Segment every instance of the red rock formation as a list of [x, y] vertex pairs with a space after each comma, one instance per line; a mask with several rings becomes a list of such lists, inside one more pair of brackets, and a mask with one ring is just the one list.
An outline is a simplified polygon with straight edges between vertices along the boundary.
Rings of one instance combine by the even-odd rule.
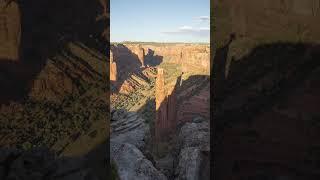
[[0, 43], [0, 59], [11, 60], [16, 61], [19, 59], [20, 37], [21, 26], [20, 19], [20, 11], [17, 3], [13, 1], [12, 2], [8, 2], [1, 0], [0, 3]]
[[156, 114], [155, 133], [156, 139], [160, 139], [161, 135], [163, 134], [163, 130], [166, 128], [167, 118], [167, 103], [166, 94], [164, 86], [164, 70], [160, 68], [159, 67], [156, 81], [156, 85], [155, 83], [156, 88], [155, 93], [156, 99], [155, 97], [156, 105]]
[[[210, 86], [208, 82], [207, 81], [207, 85], [203, 88], [197, 94], [192, 96], [192, 92], [186, 92], [186, 94], [181, 98], [187, 97], [191, 97], [181, 103], [178, 108], [177, 119], [178, 122], [191, 122], [195, 117], [200, 116], [204, 117], [205, 118], [210, 118]], [[196, 85], [194, 86], [198, 86], [200, 85]], [[189, 89], [185, 90], [188, 91]]]
[[144, 61], [145, 53], [144, 48], [141, 47], [139, 48], [138, 57], [141, 63], [141, 66], [144, 67], [145, 65]]
[[114, 57], [112, 52], [110, 50], [110, 81], [112, 82], [117, 80], [117, 66], [115, 60], [114, 62]]
[[[146, 49], [150, 49], [154, 52], [153, 56], [156, 57], [156, 56], [161, 57], [159, 62], [154, 58], [156, 64], [164, 62], [182, 64], [183, 63], [185, 69], [190, 71], [199, 72], [209, 72], [210, 66], [209, 68], [210, 62], [210, 49], [209, 45], [205, 45], [193, 44], [192, 45], [178, 44], [173, 45], [171, 44], [166, 44], [162, 45], [162, 44], [157, 45], [147, 44], [140, 45], [136, 44], [125, 44], [125, 47], [135, 53], [141, 60], [142, 55], [138, 55], [141, 48]], [[121, 49], [117, 48], [118, 50], [122, 51]]]
[[166, 90], [164, 81], [164, 73], [163, 69], [159, 68], [157, 77], [156, 82], [156, 118], [155, 135], [157, 140], [162, 140], [164, 136], [162, 135], [166, 134], [166, 135], [176, 128], [176, 97], [175, 86], [172, 86]]

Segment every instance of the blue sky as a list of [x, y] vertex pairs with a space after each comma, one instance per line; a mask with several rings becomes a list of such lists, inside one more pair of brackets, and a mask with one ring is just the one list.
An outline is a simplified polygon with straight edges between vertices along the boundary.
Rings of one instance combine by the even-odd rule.
[[210, 0], [111, 0], [110, 13], [110, 30], [111, 42], [132, 41], [157, 42], [210, 42], [210, 32], [209, 28], [210, 20]]

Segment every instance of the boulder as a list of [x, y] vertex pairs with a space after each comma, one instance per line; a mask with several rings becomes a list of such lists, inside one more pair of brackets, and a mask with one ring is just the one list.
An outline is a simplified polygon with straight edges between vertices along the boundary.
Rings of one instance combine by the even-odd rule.
[[201, 157], [201, 153], [199, 148], [193, 147], [189, 147], [191, 148], [185, 148], [181, 150], [179, 157], [179, 163], [177, 168], [176, 169], [176, 176], [177, 176], [176, 180], [200, 180], [201, 166], [201, 161], [202, 161]]
[[208, 155], [210, 151], [210, 126], [207, 120], [200, 117], [194, 118], [194, 120], [196, 122], [186, 123], [181, 127], [178, 138], [179, 142], [177, 146], [180, 151], [178, 159], [178, 165], [175, 169], [175, 175], [177, 180], [191, 180], [206, 179], [210, 179], [209, 175], [210, 167], [210, 160]]
[[112, 131], [111, 136], [111, 140], [113, 140], [113, 142], [122, 143], [129, 143], [137, 147], [142, 150], [144, 148], [146, 140], [150, 136], [149, 127], [144, 121], [144, 119], [140, 117], [137, 113], [133, 112], [127, 112], [124, 110], [118, 110], [113, 113], [112, 119], [111, 128]]
[[197, 123], [191, 122], [193, 123], [187, 123], [184, 125], [182, 127], [179, 134], [179, 139], [182, 150], [184, 148], [193, 147], [197, 147], [205, 151], [210, 151], [210, 126], [208, 122]]

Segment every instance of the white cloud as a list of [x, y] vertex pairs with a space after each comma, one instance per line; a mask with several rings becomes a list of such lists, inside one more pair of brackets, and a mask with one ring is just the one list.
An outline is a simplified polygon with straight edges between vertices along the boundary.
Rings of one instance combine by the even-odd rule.
[[194, 24], [194, 26], [188, 26], [186, 25], [179, 27], [176, 29], [169, 31], [165, 31], [161, 32], [164, 34], [171, 35], [184, 35], [197, 36], [206, 37], [210, 37], [210, 26], [209, 22], [210, 18], [209, 16], [201, 16], [194, 18], [202, 23], [198, 24]]
[[196, 20], [201, 21], [210, 21], [210, 17], [208, 16], [198, 16], [200, 17], [195, 17]]
[[190, 26], [183, 26], [178, 29], [183, 31], [184, 30], [192, 30], [194, 28]]
[[163, 31], [162, 33], [167, 34], [171, 34], [178, 35], [176, 34], [180, 35], [179, 34], [201, 36], [209, 36], [210, 32], [210, 28], [208, 27], [204, 27], [196, 28], [189, 26], [183, 26], [179, 28], [177, 30], [167, 31]]

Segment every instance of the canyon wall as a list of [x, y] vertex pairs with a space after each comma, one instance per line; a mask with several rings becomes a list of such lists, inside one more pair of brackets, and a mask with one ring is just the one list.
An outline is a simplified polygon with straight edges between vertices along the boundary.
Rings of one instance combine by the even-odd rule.
[[[151, 65], [158, 64], [162, 62], [168, 62], [180, 64], [184, 63], [186, 69], [193, 70], [198, 70], [203, 72], [209, 72], [210, 62], [210, 46], [206, 44], [203, 45], [201, 44], [158, 44], [127, 44], [119, 45], [113, 48], [120, 56], [124, 56], [126, 53], [131, 52], [132, 54], [137, 56], [141, 63], [144, 62], [145, 65]], [[141, 49], [145, 50], [145, 55], [143, 61], [141, 60]]]
[[21, 27], [20, 16], [20, 12], [18, 4], [15, 2], [7, 3], [6, 1], [2, 0], [0, 2], [0, 56], [0, 60], [9, 60], [16, 61], [19, 59], [20, 39]]
[[[89, 82], [97, 73], [90, 68], [85, 67], [83, 61], [76, 61], [77, 58], [87, 61], [92, 61], [87, 55], [94, 54], [95, 59], [104, 59], [103, 55], [100, 54], [96, 56], [97, 52], [84, 52], [90, 49], [94, 49], [98, 51], [105, 48], [106, 33], [107, 29], [106, 25], [109, 17], [108, 13], [108, 2], [105, 0], [68, 2], [60, 1], [39, 1], [41, 0], [26, 2], [22, 1], [0, 0], [0, 67], [3, 77], [0, 82], [5, 88], [0, 89], [1, 93], [0, 101], [7, 101], [8, 99], [19, 98], [30, 95], [34, 97], [47, 97], [52, 96], [52, 99], [74, 93], [74, 89], [80, 89], [77, 78]], [[72, 47], [68, 47], [69, 43], [76, 41], [81, 42]], [[89, 11], [83, 12], [84, 6]], [[93, 27], [88, 29], [83, 27]], [[76, 73], [72, 71], [78, 69]], [[98, 68], [107, 68], [102, 66]]]

